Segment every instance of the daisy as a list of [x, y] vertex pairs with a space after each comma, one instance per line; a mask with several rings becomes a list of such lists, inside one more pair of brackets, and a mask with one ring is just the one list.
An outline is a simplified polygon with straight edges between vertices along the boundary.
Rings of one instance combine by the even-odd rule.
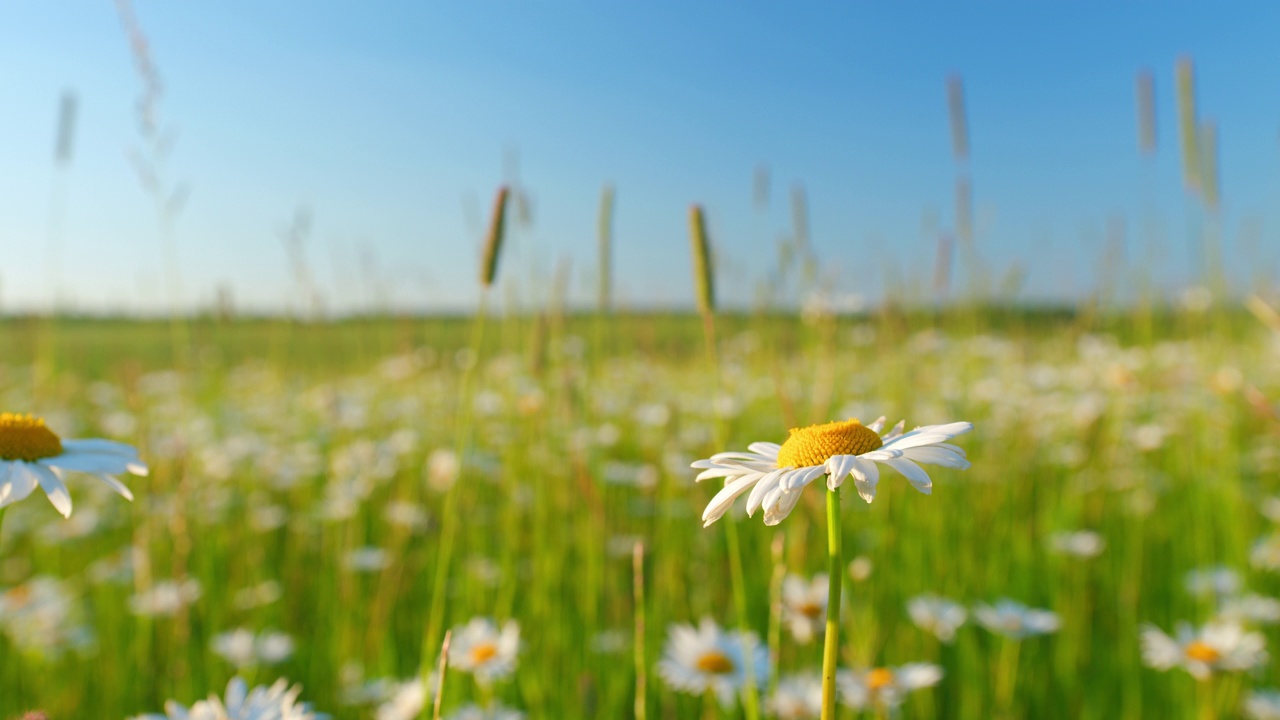
[[804, 487], [820, 476], [828, 475], [828, 488], [835, 490], [852, 474], [859, 496], [868, 502], [873, 501], [879, 477], [878, 463], [895, 469], [923, 494], [931, 494], [932, 481], [917, 462], [963, 469], [970, 466], [962, 449], [945, 441], [972, 430], [972, 423], [964, 422], [926, 426], [904, 433], [902, 421], [881, 437], [885, 420], [883, 416], [867, 427], [855, 419], [792, 429], [788, 438], [782, 445], [769, 442], [751, 443], [748, 452], [725, 452], [693, 463], [692, 467], [703, 470], [696, 479], [725, 478], [725, 487], [712, 498], [702, 517], [706, 527], [728, 512], [737, 497], [750, 489], [747, 504], [748, 516], [763, 507], [765, 525], [777, 525], [794, 509]]
[[837, 676], [837, 682], [843, 703], [856, 710], [860, 710], [880, 706], [894, 710], [904, 702], [908, 693], [935, 685], [943, 678], [942, 667], [929, 663], [910, 663], [896, 668], [880, 667], [864, 671], [841, 671]]
[[39, 485], [57, 511], [65, 517], [70, 517], [73, 504], [62, 478], [69, 471], [94, 475], [128, 500], [133, 500], [132, 492], [113, 476], [125, 472], [144, 477], [149, 471], [132, 446], [101, 439], [63, 440], [48, 428], [42, 419], [27, 415], [0, 412], [0, 509], [26, 498]]
[[1270, 689], [1258, 689], [1250, 692], [1246, 697], [1244, 705], [1245, 709], [1245, 715], [1252, 720], [1280, 720], [1280, 690]]
[[[389, 691], [387, 699], [376, 710], [376, 720], [415, 720], [420, 717], [421, 713], [431, 696], [429, 687], [424, 684], [420, 676], [397, 684]], [[436, 677], [433, 672], [429, 680], [434, 681]]]
[[822, 681], [819, 674], [811, 672], [782, 677], [768, 703], [768, 708], [772, 715], [780, 720], [806, 720], [820, 718], [822, 706]]
[[1067, 531], [1056, 533], [1050, 537], [1050, 544], [1054, 551], [1079, 558], [1090, 558], [1098, 556], [1105, 548], [1105, 541], [1101, 535], [1093, 531], [1087, 530]]
[[519, 624], [510, 619], [499, 629], [494, 621], [488, 618], [476, 617], [464, 626], [454, 628], [449, 653], [449, 663], [451, 668], [474, 674], [479, 682], [487, 684], [494, 680], [507, 677], [514, 671], [519, 644]]
[[960, 604], [943, 597], [930, 595], [921, 595], [910, 599], [907, 606], [908, 614], [917, 626], [933, 634], [943, 643], [950, 643], [954, 638], [956, 630], [964, 624], [967, 618], [967, 612], [964, 606]]
[[211, 643], [212, 651], [239, 669], [259, 664], [274, 665], [286, 661], [294, 652], [294, 642], [289, 635], [277, 632], [265, 632], [257, 634], [247, 628], [240, 628], [215, 635]]
[[782, 617], [797, 642], [807, 644], [815, 637], [821, 635], [825, 628], [825, 620], [829, 589], [828, 584], [828, 574], [817, 574], [810, 581], [796, 575], [787, 575], [783, 581], [782, 592]]
[[1241, 585], [1240, 575], [1234, 570], [1221, 565], [1190, 570], [1184, 577], [1185, 587], [1190, 594], [1197, 597], [1212, 597], [1223, 598], [1232, 596], [1239, 592]]
[[1258, 632], [1247, 631], [1239, 624], [1229, 621], [1216, 621], [1196, 629], [1186, 623], [1179, 623], [1175, 638], [1150, 625], [1144, 627], [1141, 633], [1142, 654], [1147, 665], [1160, 670], [1181, 667], [1198, 680], [1206, 679], [1215, 672], [1248, 670], [1266, 662], [1265, 638]]
[[1052, 611], [1030, 608], [1018, 602], [1005, 598], [998, 601], [994, 607], [979, 603], [973, 611], [978, 622], [991, 631], [1014, 640], [1019, 640], [1032, 636], [1055, 633], [1060, 627], [1060, 617]]
[[500, 703], [493, 703], [486, 707], [473, 704], [469, 704], [446, 716], [446, 720], [524, 720], [524, 713], [504, 706]]
[[314, 712], [309, 703], [300, 703], [296, 700], [301, 692], [301, 687], [297, 685], [290, 687], [285, 679], [281, 679], [269, 687], [259, 686], [249, 690], [244, 680], [236, 676], [228, 684], [224, 700], [213, 694], [206, 700], [197, 702], [189, 708], [172, 700], [165, 704], [165, 714], [152, 713], [136, 716], [133, 720], [314, 720], [328, 719], [327, 715]]
[[711, 618], [704, 618], [697, 629], [687, 624], [670, 625], [662, 659], [659, 663], [659, 672], [665, 681], [675, 689], [698, 695], [711, 691], [716, 695], [722, 705], [731, 705], [737, 695], [747, 683], [747, 662], [749, 657], [757, 686], [762, 686], [767, 679], [768, 669], [768, 650], [760, 645], [754, 633], [724, 632]]

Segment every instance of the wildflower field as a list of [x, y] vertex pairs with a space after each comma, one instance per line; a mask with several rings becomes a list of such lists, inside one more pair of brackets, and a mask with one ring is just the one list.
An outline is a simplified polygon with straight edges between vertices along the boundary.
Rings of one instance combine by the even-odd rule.
[[[0, 319], [0, 408], [38, 415], [59, 438], [104, 438], [134, 446], [149, 474], [120, 476], [133, 502], [87, 474], [68, 475], [69, 519], [46, 500], [43, 486], [5, 509], [0, 539], [0, 718], [39, 708], [50, 718], [129, 718], [223, 694], [229, 684], [302, 688], [283, 713], [227, 717], [338, 718], [430, 718], [438, 689], [442, 716], [555, 718], [818, 717], [828, 561], [823, 479], [800, 491], [790, 515], [772, 527], [744, 512], [744, 498], [704, 529], [703, 512], [725, 483], [715, 476], [697, 483], [694, 462], [759, 442], [783, 443], [790, 428], [855, 418], [876, 430], [968, 421], [974, 429], [951, 441], [971, 467], [929, 466], [930, 496], [888, 466], [869, 504], [850, 480], [840, 488], [839, 717], [1276, 717], [1280, 669], [1266, 657], [1280, 639], [1280, 448], [1280, 333], [1266, 303], [1227, 301], [1109, 310], [1093, 305], [1050, 311], [955, 307], [941, 311], [678, 314], [520, 315], [491, 310], [486, 318], [367, 318], [325, 323], [205, 318], [177, 321]], [[438, 676], [443, 634], [451, 628], [448, 670]]]

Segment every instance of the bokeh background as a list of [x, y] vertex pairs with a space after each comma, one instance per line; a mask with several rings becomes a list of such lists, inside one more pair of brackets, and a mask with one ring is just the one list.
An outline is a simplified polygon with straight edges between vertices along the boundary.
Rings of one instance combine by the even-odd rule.
[[[1280, 298], [1276, 285], [1280, 248], [1280, 6], [692, 4], [223, 2], [203, 5], [122, 0], [107, 3], [0, 3], [0, 328], [0, 411], [38, 414], [63, 438], [104, 437], [135, 445], [151, 468], [126, 503], [88, 475], [69, 479], [76, 510], [66, 521], [37, 492], [0, 514], [0, 717], [130, 717], [222, 693], [229, 680], [300, 682], [302, 699], [336, 718], [429, 718], [439, 690], [443, 717], [813, 718], [803, 681], [820, 667], [820, 643], [800, 629], [826, 586], [823, 493], [817, 485], [776, 529], [736, 510], [706, 530], [699, 520], [719, 481], [695, 482], [691, 462], [834, 418], [976, 425], [959, 439], [974, 467], [933, 470], [934, 494], [924, 497], [887, 469], [874, 504], [844, 492], [842, 668], [860, 672], [929, 662], [937, 682], [899, 696], [846, 693], [841, 717], [1280, 717], [1280, 672], [1264, 650], [1280, 641]], [[721, 632], [751, 632], [770, 657], [754, 691], [742, 671], [670, 670], [672, 626], [706, 620]], [[1181, 622], [1218, 628], [1207, 677], [1184, 671], [1206, 651], [1183, 636], [1162, 661], [1151, 645]], [[1052, 614], [1053, 623], [988, 621], [980, 610], [1004, 597]], [[967, 620], [951, 634], [909, 606], [924, 595], [949, 599]], [[441, 685], [431, 676], [447, 629], [467, 641]], [[727, 698], [688, 689], [681, 671], [730, 683]], [[520, 636], [504, 647], [469, 622], [486, 618]], [[493, 656], [508, 662], [490, 677], [475, 671]]]

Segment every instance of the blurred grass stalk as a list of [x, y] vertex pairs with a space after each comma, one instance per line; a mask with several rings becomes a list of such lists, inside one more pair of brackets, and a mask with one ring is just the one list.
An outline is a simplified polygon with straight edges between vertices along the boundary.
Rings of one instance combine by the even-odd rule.
[[[697, 309], [701, 315], [708, 368], [713, 378], [713, 406], [722, 390], [722, 383], [715, 328], [714, 262], [706, 226], [705, 212], [701, 205], [695, 204], [690, 207], [689, 218]], [[729, 557], [732, 591], [739, 630], [744, 636], [750, 632], [741, 549], [736, 524], [732, 519], [724, 524]], [[744, 652], [745, 672], [744, 707], [748, 720], [759, 720], [759, 694], [753, 662], [752, 653], [749, 648]], [[723, 448], [726, 440], [723, 417], [717, 411], [714, 423], [716, 448]]]
[[[496, 194], [489, 229], [483, 249], [480, 280], [481, 290], [479, 305], [473, 323], [469, 353], [460, 378], [457, 399], [454, 451], [458, 464], [458, 472], [446, 494], [442, 513], [440, 542], [435, 565], [435, 574], [429, 609], [429, 617], [422, 644], [420, 670], [423, 687], [429, 686], [430, 665], [427, 661], [438, 646], [443, 628], [449, 573], [459, 520], [459, 495], [462, 487], [466, 486], [465, 478], [473, 415], [469, 390], [476, 370], [481, 365], [481, 353], [490, 291], [496, 278], [498, 263], [506, 229], [506, 215], [510, 192], [508, 186], [501, 186]], [[428, 709], [424, 704], [422, 716], [427, 717]]]

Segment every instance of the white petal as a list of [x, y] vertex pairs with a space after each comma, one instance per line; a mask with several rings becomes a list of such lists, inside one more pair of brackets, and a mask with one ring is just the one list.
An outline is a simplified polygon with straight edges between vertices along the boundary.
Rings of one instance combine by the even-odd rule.
[[705, 470], [696, 476], [695, 481], [699, 482], [706, 479], [725, 477], [732, 477], [744, 474], [740, 469], [722, 466], [716, 466]]
[[933, 464], [946, 467], [961, 469], [966, 469], [970, 467], [970, 462], [964, 458], [947, 449], [937, 446], [928, 446], [908, 449], [903, 452], [903, 456], [919, 463]]
[[69, 517], [72, 511], [72, 503], [65, 484], [54, 469], [38, 464], [28, 464], [27, 468], [35, 475], [40, 485], [55, 508], [65, 517]]
[[897, 458], [881, 461], [886, 465], [893, 468], [906, 477], [911, 484], [920, 492], [926, 494], [931, 494], [932, 481], [924, 470], [907, 458]]
[[865, 427], [879, 434], [883, 428], [886, 421], [886, 416], [881, 416], [876, 420]]
[[826, 474], [827, 470], [824, 464], [807, 468], [802, 468], [787, 476], [783, 481], [783, 488], [788, 491], [797, 490], [806, 486], [819, 476]]
[[709, 503], [703, 514], [704, 528], [722, 517], [732, 505], [733, 501], [749, 487], [764, 475], [760, 473], [753, 473], [736, 479], [728, 484], [715, 495]]
[[778, 524], [787, 517], [797, 504], [802, 493], [798, 490], [792, 491], [784, 491], [777, 501], [767, 508], [764, 517], [764, 522], [766, 526], [774, 526]]
[[876, 488], [879, 478], [879, 471], [874, 462], [856, 457], [851, 472], [855, 481], [855, 486], [859, 495], [869, 504], [874, 500]]
[[752, 452], [731, 451], [714, 454], [710, 459], [713, 463], [723, 464], [727, 461], [736, 460], [760, 462], [767, 462], [771, 460], [768, 457]]
[[850, 474], [857, 459], [856, 456], [848, 455], [836, 455], [828, 459], [826, 463], [826, 467], [828, 471], [828, 489], [833, 490], [837, 488], [843, 483], [846, 476]]
[[130, 465], [137, 462], [116, 454], [102, 453], [90, 453], [70, 452], [36, 461], [48, 467], [55, 467], [66, 470], [89, 473], [122, 473], [127, 471]]
[[778, 469], [765, 475], [753, 488], [747, 500], [746, 510], [749, 517], [758, 509], [765, 496], [769, 491], [778, 486], [783, 476], [795, 471], [790, 469]]
[[137, 449], [128, 444], [102, 439], [66, 439], [61, 441], [64, 451], [69, 452], [104, 453], [114, 454], [136, 459], [138, 455]]
[[97, 477], [104, 482], [116, 492], [128, 500], [133, 501], [134, 497], [130, 489], [113, 476], [109, 474], [96, 474]]
[[776, 460], [780, 448], [780, 444], [769, 442], [756, 442], [749, 445], [748, 449], [753, 452], [763, 456], [772, 458]]
[[11, 462], [7, 461], [0, 461], [0, 509], [28, 497], [38, 484], [36, 476], [25, 468], [25, 464], [20, 461]]
[[882, 437], [882, 442], [887, 442], [902, 435], [905, 427], [905, 420], [900, 420], [886, 435]]

